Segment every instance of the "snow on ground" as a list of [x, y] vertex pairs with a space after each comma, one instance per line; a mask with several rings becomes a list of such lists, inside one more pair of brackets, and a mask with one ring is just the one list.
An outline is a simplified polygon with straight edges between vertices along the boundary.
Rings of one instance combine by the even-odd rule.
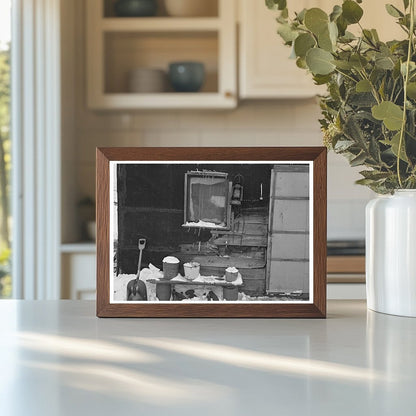
[[[179, 274], [172, 280], [184, 282], [184, 285], [175, 285], [175, 290], [180, 293], [184, 293], [188, 290], [193, 290], [196, 296], [191, 299], [184, 299], [183, 302], [192, 302], [207, 301], [207, 294], [211, 291], [217, 296], [220, 301], [224, 301], [223, 296], [223, 290], [221, 286], [202, 286], [186, 285], [187, 280]], [[156, 284], [147, 282], [150, 279], [163, 279], [163, 272], [152, 265], [147, 268], [141, 269], [140, 278], [146, 285], [148, 301], [159, 301], [156, 295]], [[127, 286], [130, 280], [136, 279], [136, 274], [120, 274], [114, 278], [114, 301], [127, 301]], [[293, 296], [287, 297], [283, 296], [277, 298], [265, 296], [256, 297], [247, 295], [243, 292], [239, 292], [238, 297], [238, 301], [250, 302], [251, 301], [290, 301], [297, 300], [301, 301], [303, 299], [294, 299]], [[215, 276], [200, 276], [193, 282], [212, 282], [219, 278]], [[230, 284], [242, 284], [243, 281], [240, 273], [236, 282], [230, 282]]]

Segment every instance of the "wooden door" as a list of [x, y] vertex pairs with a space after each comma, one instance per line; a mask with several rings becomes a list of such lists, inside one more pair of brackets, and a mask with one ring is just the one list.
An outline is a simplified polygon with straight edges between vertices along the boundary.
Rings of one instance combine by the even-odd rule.
[[267, 289], [269, 293], [282, 292], [292, 292], [300, 289], [305, 293], [309, 293], [309, 219], [309, 165], [305, 164], [277, 165], [272, 170], [270, 200], [267, 271]]

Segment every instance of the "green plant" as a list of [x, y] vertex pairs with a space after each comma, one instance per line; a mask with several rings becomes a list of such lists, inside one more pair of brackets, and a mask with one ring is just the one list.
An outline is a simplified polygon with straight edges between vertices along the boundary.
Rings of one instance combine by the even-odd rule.
[[[336, 152], [347, 157], [352, 166], [367, 166], [360, 174], [364, 177], [356, 182], [382, 194], [390, 193], [399, 188], [415, 189], [416, 185], [416, 60], [414, 44], [415, 27], [414, 16], [414, 0], [403, 0], [402, 11], [390, 4], [383, 6], [403, 30], [405, 39], [381, 42], [376, 30], [363, 28], [360, 23], [363, 13], [362, 0], [345, 0], [339, 5], [335, 5], [329, 14], [318, 8], [304, 9], [290, 18], [286, 0], [266, 0], [266, 4], [270, 9], [279, 10], [278, 23], [278, 33], [287, 45], [291, 47], [297, 66], [310, 72], [316, 84], [326, 84], [328, 94], [319, 98], [323, 117], [320, 121], [325, 144]], [[357, 25], [360, 34], [356, 36], [347, 29], [352, 25]]]
[[12, 293], [11, 278], [10, 274], [11, 270], [10, 260], [11, 253], [10, 249], [6, 248], [2, 248], [0, 251], [0, 298], [10, 298]]

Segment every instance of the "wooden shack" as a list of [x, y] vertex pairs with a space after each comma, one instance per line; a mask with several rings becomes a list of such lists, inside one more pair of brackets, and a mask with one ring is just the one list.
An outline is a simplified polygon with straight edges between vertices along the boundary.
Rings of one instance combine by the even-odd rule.
[[[117, 210], [118, 230], [115, 251], [117, 273], [126, 274], [136, 273], [138, 252], [137, 245], [138, 238], [146, 238], [147, 245], [143, 255], [143, 267], [150, 263], [160, 268], [165, 255], [175, 255], [181, 262], [196, 261], [201, 264], [201, 275], [223, 276], [228, 265], [237, 267], [243, 277], [244, 285], [240, 290], [250, 296], [262, 296], [276, 292], [286, 293], [296, 290], [309, 291], [307, 271], [308, 259], [308, 211], [304, 211], [309, 201], [308, 166], [260, 164], [233, 164], [156, 164], [143, 164], [119, 164], [117, 168]], [[225, 198], [228, 215], [215, 226], [208, 228], [196, 226], [188, 222], [187, 204], [189, 188], [189, 174], [193, 172], [209, 172], [201, 176], [217, 174], [216, 178], [226, 178], [229, 188], [227, 192], [214, 191], [219, 195], [210, 197], [217, 204]], [[293, 250], [284, 250], [286, 238]], [[222, 216], [211, 209], [212, 217]], [[303, 217], [293, 223], [293, 218]], [[221, 179], [216, 180], [220, 187]]]

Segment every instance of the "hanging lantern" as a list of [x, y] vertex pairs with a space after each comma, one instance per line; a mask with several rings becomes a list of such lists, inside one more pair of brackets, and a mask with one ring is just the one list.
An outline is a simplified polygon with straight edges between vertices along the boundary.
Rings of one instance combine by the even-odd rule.
[[231, 204], [234, 205], [241, 205], [243, 198], [243, 186], [239, 183], [235, 183], [233, 186], [231, 200]]

